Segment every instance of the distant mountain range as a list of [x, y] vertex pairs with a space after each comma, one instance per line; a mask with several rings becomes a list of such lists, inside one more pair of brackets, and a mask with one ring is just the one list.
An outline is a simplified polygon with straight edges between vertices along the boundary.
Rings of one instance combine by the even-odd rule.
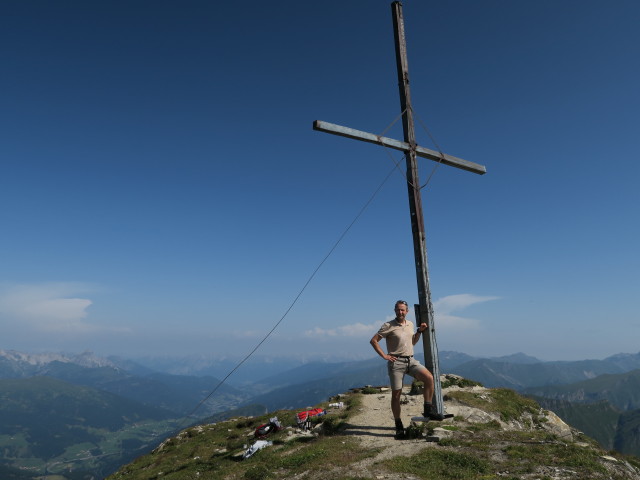
[[[217, 367], [211, 359], [197, 357], [190, 366], [188, 358], [176, 360], [177, 370], [172, 368], [170, 359], [145, 359], [144, 363], [115, 357], [101, 358], [87, 352], [77, 355], [52, 354], [36, 355], [0, 350], [0, 448], [5, 454], [0, 461], [1, 478], [24, 479], [47, 473], [58, 473], [69, 479], [82, 478], [81, 473], [102, 477], [132, 457], [149, 450], [176, 428], [188, 422], [214, 422], [232, 415], [253, 415], [275, 410], [306, 408], [355, 387], [388, 384], [385, 362], [380, 358], [336, 363], [273, 358], [250, 365], [235, 386], [223, 384], [215, 377], [203, 373], [230, 371], [233, 367], [230, 358]], [[601, 442], [605, 447], [640, 455], [640, 369], [640, 354], [618, 354], [603, 360], [587, 360], [572, 362], [545, 362], [521, 353], [499, 358], [474, 358], [462, 352], [440, 352], [440, 372], [457, 374], [492, 387], [508, 387], [536, 397], [547, 408], [554, 410], [570, 423]], [[168, 370], [192, 372], [188, 375], [171, 374]], [[184, 418], [196, 408], [195, 416]]]
[[[157, 372], [129, 361], [115, 361], [98, 357], [86, 352], [80, 355], [46, 354], [32, 355], [11, 351], [0, 350], [0, 379], [16, 379], [43, 376], [51, 377], [66, 381], [72, 384], [90, 387], [115, 394], [140, 403], [169, 410], [177, 416], [189, 413], [220, 381], [213, 377], [171, 375]], [[249, 394], [223, 383], [213, 397], [209, 399], [199, 408], [202, 416], [226, 410], [248, 398]]]
[[526, 388], [523, 392], [527, 394], [546, 398], [566, 401], [574, 403], [598, 403], [604, 400], [621, 411], [640, 409], [640, 369], [620, 374], [604, 374], [592, 379], [565, 385], [552, 385]]
[[0, 449], [3, 453], [0, 464], [6, 471], [0, 478], [26, 478], [47, 473], [63, 473], [71, 478], [102, 478], [134, 457], [151, 449], [177, 427], [194, 421], [183, 417], [197, 408], [198, 418], [226, 411], [248, 398], [250, 394], [223, 384], [213, 396], [207, 397], [220, 380], [210, 377], [179, 376], [160, 373], [127, 361], [116, 362], [86, 353], [71, 356], [60, 354], [31, 355], [13, 351], [0, 351]]
[[491, 388], [500, 387], [522, 390], [531, 387], [568, 384], [594, 378], [606, 374], [617, 374], [640, 368], [640, 353], [636, 354], [619, 354], [600, 360], [562, 361], [544, 362], [522, 354], [507, 357], [474, 359], [451, 367], [447, 369], [441, 367], [442, 371], [453, 373], [478, 381]]

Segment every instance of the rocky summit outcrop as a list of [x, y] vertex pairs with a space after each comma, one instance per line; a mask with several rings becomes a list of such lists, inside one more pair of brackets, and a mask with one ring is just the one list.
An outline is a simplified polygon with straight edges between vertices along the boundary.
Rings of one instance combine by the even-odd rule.
[[[313, 427], [308, 431], [300, 431], [295, 422], [295, 410], [271, 412], [263, 417], [243, 417], [219, 423], [192, 427], [165, 441], [151, 453], [122, 468], [109, 478], [115, 479], [311, 479], [334, 480], [355, 479], [511, 479], [599, 479], [640, 480], [640, 460], [604, 451], [591, 439], [569, 426], [552, 412], [541, 408], [536, 402], [507, 389], [488, 389], [457, 376], [443, 374], [442, 381], [445, 410], [451, 417], [439, 422], [424, 422], [414, 418], [422, 413], [422, 396], [418, 385], [407, 387], [402, 396], [402, 418], [406, 427], [405, 439], [396, 439], [394, 424], [390, 410], [390, 390], [384, 387], [369, 387], [353, 390], [318, 406], [326, 410], [326, 415], [313, 418]], [[256, 439], [255, 429], [276, 415], [284, 428], [272, 432], [266, 438]], [[256, 452], [247, 458], [245, 454], [253, 446]]]

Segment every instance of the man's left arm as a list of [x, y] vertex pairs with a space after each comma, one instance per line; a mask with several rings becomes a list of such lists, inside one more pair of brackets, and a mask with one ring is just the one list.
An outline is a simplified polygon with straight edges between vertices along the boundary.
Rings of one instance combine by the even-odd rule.
[[420, 338], [421, 333], [427, 328], [427, 324], [423, 322], [424, 323], [421, 323], [416, 332], [412, 337], [412, 344], [415, 345], [418, 341]]

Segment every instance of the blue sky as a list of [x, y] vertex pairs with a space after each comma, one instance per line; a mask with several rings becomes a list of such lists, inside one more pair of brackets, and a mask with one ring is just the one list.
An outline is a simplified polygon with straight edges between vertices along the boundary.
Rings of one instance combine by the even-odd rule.
[[[1, 173], [0, 348], [30, 351], [83, 351], [122, 355], [247, 354], [280, 319], [307, 280], [402, 155], [376, 146], [312, 131], [312, 120], [319, 119], [374, 133], [401, 138], [390, 1], [260, 2], [151, 1], [59, 2], [9, 0], [0, 4], [0, 83]], [[546, 360], [600, 358], [619, 352], [637, 353], [640, 324], [637, 308], [640, 233], [637, 141], [639, 134], [640, 86], [640, 3], [633, 1], [409, 1], [403, 3], [418, 144], [436, 149], [426, 128], [444, 152], [488, 166], [483, 177], [445, 166], [438, 167], [423, 193], [431, 285], [439, 348], [490, 357], [522, 351]], [[260, 353], [320, 355], [335, 358], [375, 356], [367, 341], [391, 314], [395, 300], [417, 301], [406, 187], [401, 172], [394, 173], [316, 275]], [[419, 160], [422, 182], [433, 172], [434, 162]]]

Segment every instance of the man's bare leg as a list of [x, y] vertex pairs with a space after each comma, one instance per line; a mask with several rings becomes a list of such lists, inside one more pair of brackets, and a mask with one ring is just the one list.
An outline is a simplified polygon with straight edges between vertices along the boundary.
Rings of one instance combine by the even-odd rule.
[[442, 416], [433, 411], [433, 407], [432, 403], [434, 394], [434, 380], [432, 374], [425, 368], [416, 372], [416, 378], [423, 382], [424, 410], [423, 415], [434, 420], [442, 420]]
[[391, 408], [395, 423], [396, 433], [396, 437], [400, 437], [404, 436], [404, 428], [400, 417], [401, 413], [401, 405], [400, 401], [401, 399], [402, 389], [397, 390], [393, 390], [391, 397]]
[[391, 398], [391, 408], [394, 419], [400, 419], [401, 411], [401, 406], [400, 402], [402, 390], [401, 389], [397, 390], [393, 390]]
[[434, 382], [433, 377], [431, 373], [428, 369], [424, 368], [416, 372], [416, 378], [423, 382], [423, 395], [425, 403], [432, 403], [434, 392]]

